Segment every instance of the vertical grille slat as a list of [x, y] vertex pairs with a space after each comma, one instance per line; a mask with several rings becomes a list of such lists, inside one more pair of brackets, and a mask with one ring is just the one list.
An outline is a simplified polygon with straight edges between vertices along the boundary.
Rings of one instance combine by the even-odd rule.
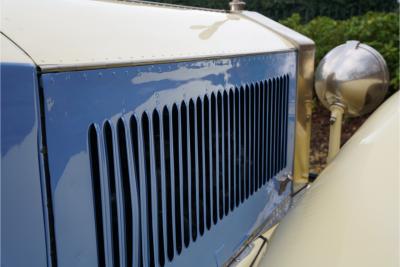
[[[133, 257], [133, 262], [137, 262], [137, 266], [143, 266], [143, 261], [142, 240], [143, 236], [142, 235], [142, 229], [141, 222], [142, 218], [141, 205], [140, 180], [139, 159], [138, 128], [137, 122], [135, 116], [132, 116], [129, 123], [130, 129], [130, 133], [131, 149], [129, 149], [131, 153], [133, 163], [133, 167], [132, 165], [134, 176], [134, 180], [130, 182], [135, 186], [132, 187], [137, 189], [136, 194], [134, 199], [138, 200], [137, 201], [137, 208], [138, 208], [137, 212], [138, 216], [135, 221], [137, 225], [137, 232], [133, 234], [136, 236], [137, 243], [136, 241], [137, 248], [134, 248], [134, 251], [138, 251], [137, 258]], [[133, 256], [137, 254], [134, 253]]]
[[274, 89], [275, 87], [274, 93], [274, 98], [273, 103], [274, 109], [273, 107], [274, 117], [274, 124], [273, 129], [274, 127], [273, 140], [273, 158], [275, 159], [273, 163], [273, 175], [275, 175], [277, 171], [277, 161], [278, 163], [277, 156], [277, 149], [278, 141], [277, 143], [278, 137], [278, 116], [279, 112], [277, 109], [279, 89], [279, 78], [276, 78], [274, 79], [275, 83]]
[[263, 144], [264, 140], [263, 121], [264, 114], [263, 111], [263, 101], [264, 87], [262, 82], [260, 82], [259, 88], [259, 121], [259, 134], [258, 155], [258, 171], [259, 187], [261, 188], [263, 185]]
[[114, 148], [112, 130], [110, 123], [106, 121], [104, 128], [104, 134], [105, 144], [107, 159], [107, 165], [108, 179], [110, 200], [110, 219], [112, 238], [112, 242], [113, 262], [114, 266], [120, 266], [119, 236], [118, 215], [116, 183], [115, 167], [114, 162]]
[[202, 236], [204, 232], [204, 203], [205, 197], [204, 199], [203, 167], [204, 169], [203, 162], [204, 162], [203, 157], [203, 129], [202, 120], [203, 116], [202, 111], [202, 103], [200, 98], [197, 98], [196, 105], [196, 125], [197, 147], [196, 145], [197, 151], [197, 174], [198, 210], [198, 218], [199, 232]]
[[153, 139], [152, 142], [152, 160], [154, 163], [152, 167], [153, 172], [152, 177], [155, 177], [156, 189], [152, 191], [156, 194], [155, 198], [156, 198], [157, 207], [155, 210], [153, 207], [153, 225], [153, 229], [157, 229], [158, 243], [158, 259], [161, 266], [163, 266], [165, 262], [164, 249], [164, 236], [163, 222], [163, 216], [162, 197], [163, 195], [161, 181], [161, 167], [160, 144], [160, 121], [158, 112], [155, 110], [152, 115], [152, 126], [151, 130]]
[[220, 92], [218, 92], [217, 99], [217, 114], [218, 112], [217, 120], [217, 124], [218, 138], [217, 137], [218, 146], [217, 144], [218, 150], [217, 156], [218, 172], [218, 190], [219, 200], [218, 198], [219, 206], [219, 216], [220, 220], [223, 218], [224, 214], [224, 192], [223, 181], [224, 177], [223, 168], [223, 129], [222, 124], [223, 126], [222, 115], [222, 96]]
[[255, 88], [255, 101], [254, 106], [255, 114], [254, 123], [255, 121], [254, 146], [254, 167], [255, 187], [255, 191], [258, 191], [259, 187], [259, 171], [258, 173], [259, 168], [258, 163], [259, 153], [258, 149], [259, 145], [259, 118], [260, 114], [259, 109], [259, 98], [260, 100], [259, 93], [260, 89], [259, 87], [259, 83], [256, 83]]
[[123, 202], [122, 207], [123, 212], [124, 210], [124, 220], [120, 224], [124, 229], [122, 237], [123, 242], [124, 246], [124, 260], [128, 266], [132, 265], [133, 261], [132, 257], [133, 243], [132, 237], [133, 233], [132, 204], [130, 185], [129, 168], [127, 146], [125, 125], [122, 119], [119, 119], [117, 124], [119, 161], [120, 165], [120, 169], [121, 189]]
[[151, 261], [155, 262], [152, 257], [148, 243], [148, 236], [150, 230], [148, 226], [148, 208], [148, 204], [147, 183], [147, 179], [145, 161], [146, 154], [143, 140], [143, 132], [142, 117], [138, 117], [136, 122], [137, 124], [137, 141], [136, 139], [137, 147], [138, 159], [139, 175], [140, 179], [139, 180], [140, 202], [141, 220], [141, 256], [142, 254], [141, 264], [144, 266], [149, 266]]
[[153, 225], [152, 198], [151, 163], [150, 152], [151, 154], [150, 139], [150, 122], [147, 114], [145, 113], [141, 117], [142, 129], [143, 150], [144, 160], [144, 170], [145, 178], [144, 180], [145, 184], [146, 200], [147, 228], [147, 238], [149, 254], [148, 262], [150, 267], [155, 266], [154, 238], [153, 231]]
[[182, 125], [182, 121], [181, 106], [176, 106], [176, 111], [178, 115], [178, 118], [176, 119], [176, 123], [178, 127], [178, 133], [175, 137], [178, 147], [178, 156], [174, 159], [179, 162], [179, 182], [178, 184], [180, 193], [179, 200], [180, 210], [179, 214], [180, 236], [180, 245], [178, 250], [178, 254], [179, 254], [183, 251], [182, 250], [185, 245], [185, 230], [184, 213], [185, 215], [184, 205], [183, 200], [184, 202], [184, 193], [183, 168], [183, 155], [182, 144], [183, 136]]
[[239, 106], [239, 90], [236, 88], [234, 92], [234, 97], [235, 105], [234, 103], [235, 117], [234, 123], [235, 131], [234, 130], [235, 138], [235, 153], [234, 157], [235, 177], [235, 186], [236, 190], [235, 191], [236, 207], [238, 207], [240, 203], [240, 151], [240, 128], [239, 121], [240, 123], [239, 115], [240, 111]]
[[[285, 113], [283, 109], [281, 109], [280, 112], [281, 114], [280, 119], [281, 121], [279, 126], [280, 128], [280, 138], [279, 157], [280, 161], [279, 170], [283, 168], [284, 166], [284, 150], [283, 152], [284, 146], [284, 136], [285, 132], [283, 124], [285, 120]], [[281, 77], [282, 80], [281, 87], [280, 102], [280, 106], [284, 107], [284, 102], [285, 88], [286, 84], [285, 77]]]
[[[185, 116], [186, 118], [186, 147], [187, 153], [186, 151], [187, 161], [186, 159], [187, 165], [187, 192], [188, 204], [187, 202], [188, 208], [187, 206], [188, 211], [187, 215], [188, 239], [188, 243], [190, 243], [192, 239], [192, 216], [193, 210], [192, 208], [193, 198], [191, 190], [192, 186], [192, 168], [193, 170], [192, 164], [191, 143], [191, 130], [190, 115], [189, 106], [184, 103], [182, 103], [182, 109], [181, 113], [186, 114], [182, 116], [182, 121]], [[184, 138], [181, 140], [185, 140]]]
[[180, 182], [179, 149], [180, 138], [179, 133], [179, 118], [178, 109], [175, 103], [172, 108], [172, 119], [171, 117], [172, 125], [172, 132], [171, 137], [172, 147], [172, 151], [173, 158], [170, 160], [173, 161], [173, 174], [174, 172], [173, 178], [174, 182], [172, 187], [174, 192], [173, 194], [175, 197], [174, 207], [175, 215], [175, 224], [176, 246], [176, 250], [179, 255], [182, 249], [182, 239], [181, 220], [182, 216], [181, 211], [181, 186]]
[[[281, 136], [282, 136], [280, 124], [279, 122], [281, 122], [282, 118], [282, 114], [281, 109], [278, 109], [277, 112], [278, 112], [277, 121], [277, 137], [276, 156], [276, 172], [280, 169], [281, 159], [280, 155], [281, 153]], [[282, 80], [281, 76], [278, 80], [278, 86], [277, 90], [278, 94], [277, 101], [277, 105], [281, 105], [282, 86]]]
[[255, 89], [254, 84], [251, 84], [250, 91], [250, 137], [249, 135], [250, 143], [250, 153], [249, 158], [250, 158], [249, 162], [250, 174], [250, 193], [252, 196], [255, 190], [255, 185], [254, 166], [254, 158], [255, 148], [254, 150], [255, 143], [254, 141], [255, 137], [255, 133], [254, 129], [255, 125], [255, 104], [254, 106], [255, 98]]
[[289, 109], [288, 111], [289, 103], [289, 77], [287, 74], [285, 78], [286, 80], [285, 93], [284, 106], [285, 114], [285, 118], [284, 125], [286, 125], [285, 129], [284, 142], [284, 151], [285, 155], [284, 160], [284, 164], [286, 167], [287, 163], [287, 156], [288, 150], [287, 152], [288, 145], [287, 147], [288, 137], [288, 126], [287, 128], [288, 123]]
[[197, 207], [198, 200], [196, 191], [197, 193], [196, 164], [196, 139], [195, 130], [196, 132], [195, 125], [195, 106], [193, 100], [190, 100], [189, 105], [189, 117], [190, 139], [190, 152], [191, 174], [191, 208], [192, 238], [193, 241], [196, 241], [197, 237], [197, 212], [198, 214]]
[[246, 84], [245, 95], [245, 116], [244, 114], [245, 122], [245, 145], [244, 143], [245, 149], [245, 158], [244, 162], [245, 166], [246, 192], [246, 198], [247, 200], [250, 194], [250, 188], [251, 184], [250, 180], [251, 176], [250, 171], [250, 145], [250, 126], [251, 128], [250, 121], [250, 89]]
[[101, 181], [100, 172], [98, 134], [96, 129], [94, 125], [89, 126], [89, 137], [88, 135], [89, 143], [89, 153], [91, 165], [92, 184], [93, 198], [94, 212], [95, 220], [96, 236], [98, 260], [98, 266], [105, 266], [105, 248], [104, 244], [103, 213], [101, 188]]
[[244, 110], [245, 106], [244, 101], [245, 99], [243, 87], [240, 87], [239, 95], [240, 107], [240, 125], [239, 129], [240, 141], [240, 149], [239, 147], [240, 155], [240, 184], [241, 192], [240, 190], [241, 195], [240, 196], [242, 204], [245, 198], [245, 189], [246, 191], [245, 184], [245, 115]]
[[266, 81], [263, 82], [264, 86], [263, 109], [263, 127], [264, 131], [263, 138], [263, 182], [264, 186], [267, 180], [267, 174], [268, 168], [267, 170], [268, 165], [267, 164], [268, 160], [267, 156], [268, 132], [269, 132], [268, 127], [268, 102], [269, 94], [268, 89], [269, 91], [268, 82]]
[[[280, 124], [281, 132], [281, 137], [280, 135], [281, 140], [281, 144], [280, 149], [281, 153], [280, 158], [280, 169], [284, 167], [284, 160], [285, 154], [283, 150], [284, 150], [284, 146], [285, 140], [284, 138], [285, 134], [285, 128], [283, 125], [283, 124], [285, 121], [286, 112], [283, 109], [281, 112], [282, 115], [281, 116], [282, 123]], [[286, 77], [283, 77], [282, 80], [283, 81], [281, 97], [281, 104], [284, 108], [285, 104], [284, 102], [285, 100], [286, 80]]]
[[167, 169], [166, 158], [167, 160], [166, 151], [166, 147], [169, 147], [165, 140], [165, 132], [168, 131], [168, 127], [165, 124], [165, 116], [168, 116], [168, 112], [166, 108], [160, 112], [159, 117], [159, 128], [160, 138], [159, 142], [160, 154], [161, 181], [161, 191], [162, 207], [162, 211], [158, 211], [162, 214], [162, 224], [163, 234], [162, 241], [163, 239], [164, 257], [164, 263], [167, 258], [172, 261], [172, 251], [173, 245], [170, 244], [170, 239], [172, 231], [170, 228], [168, 211], [171, 209], [168, 205], [168, 196], [167, 198], [168, 190], [168, 181], [167, 177], [169, 174]]
[[211, 159], [212, 155], [210, 155], [211, 151], [210, 147], [211, 147], [210, 143], [211, 135], [210, 119], [209, 100], [207, 96], [205, 96], [204, 101], [203, 119], [204, 139], [204, 161], [205, 169], [204, 173], [205, 179], [206, 206], [206, 226], [208, 230], [211, 228], [211, 201], [212, 196], [211, 187], [211, 172], [210, 165], [212, 164]]
[[234, 114], [235, 116], [234, 106], [233, 91], [229, 90], [228, 100], [229, 102], [229, 129], [228, 133], [229, 139], [229, 160], [230, 192], [230, 209], [232, 212], [235, 206], [235, 192], [236, 188], [235, 183], [235, 152], [234, 143], [235, 141], [234, 136], [235, 132], [234, 125]]
[[109, 184], [108, 170], [107, 151], [105, 140], [104, 128], [105, 124], [103, 124], [98, 133], [99, 139], [99, 160], [101, 165], [100, 172], [100, 181], [102, 199], [103, 203], [102, 202], [103, 210], [102, 208], [104, 236], [105, 255], [106, 265], [113, 265], [113, 257], [112, 234], [113, 234], [110, 221], [111, 221], [111, 208], [110, 201], [111, 197], [110, 193]]
[[212, 200], [213, 209], [212, 207], [213, 213], [213, 223], [216, 224], [218, 220], [218, 179], [217, 172], [218, 174], [217, 146], [218, 148], [217, 141], [218, 137], [217, 130], [217, 115], [216, 100], [214, 92], [211, 96], [211, 110], [210, 114], [211, 118], [211, 141], [212, 145], [211, 146], [211, 150], [212, 150], [210, 159], [212, 171]]
[[285, 120], [283, 124], [285, 125], [284, 147], [285, 158], [284, 163], [285, 167], [287, 164], [287, 156], [288, 150], [287, 152], [288, 145], [287, 147], [288, 137], [288, 117], [289, 109], [288, 111], [289, 103], [289, 77], [287, 74], [286, 77], [285, 97], [284, 104], [285, 104], [283, 109], [285, 110]]
[[[270, 158], [274, 158], [275, 146], [276, 126], [275, 128], [276, 116], [275, 106], [276, 86], [276, 82], [275, 77], [272, 81], [272, 86], [273, 90], [271, 90], [271, 135], [270, 133], [271, 138], [270, 149], [271, 149], [270, 154]], [[270, 177], [271, 179], [274, 174], [275, 161], [271, 161], [269, 162], [271, 170], [270, 171]]]
[[[277, 173], [281, 168], [282, 160], [282, 137], [283, 131], [282, 126], [283, 116], [283, 112], [280, 108], [278, 112], [279, 114], [279, 120], [278, 124], [279, 134], [278, 139], [277, 158], [278, 158]], [[279, 98], [278, 105], [281, 106], [282, 106], [282, 102], [283, 86], [283, 78], [281, 77], [279, 78], [280, 82], [279, 93]]]
[[[279, 166], [279, 155], [280, 135], [280, 128], [278, 124], [280, 119], [280, 110], [276, 108], [275, 127], [276, 127], [274, 149], [274, 156], [275, 160], [274, 169], [274, 173], [275, 175], [277, 171]], [[281, 79], [279, 78], [277, 78], [277, 86], [275, 92], [276, 92], [275, 103], [275, 107], [277, 107], [279, 105], [280, 99]]]
[[223, 173], [224, 181], [224, 212], [225, 216], [227, 216], [229, 212], [229, 196], [230, 190], [229, 181], [229, 171], [230, 173], [229, 164], [229, 121], [228, 100], [228, 96], [226, 91], [224, 91], [222, 96], [223, 102], [223, 112], [222, 116], [223, 124], [223, 130], [222, 134], [223, 142], [223, 165], [224, 169]]
[[173, 199], [172, 184], [171, 161], [170, 138], [170, 123], [169, 112], [166, 106], [163, 110], [163, 127], [164, 155], [165, 173], [166, 195], [166, 202], [167, 236], [168, 243], [167, 244], [167, 250], [168, 258], [171, 262], [174, 256], [174, 243], [175, 238], [174, 235], [173, 212]]
[[264, 153], [265, 133], [265, 128], [264, 130], [265, 124], [265, 112], [264, 108], [265, 104], [264, 100], [265, 91], [264, 82], [261, 82], [260, 85], [260, 97], [259, 95], [260, 101], [260, 134], [259, 155], [259, 174], [260, 184], [262, 187], [265, 183], [264, 182], [264, 173], [265, 167], [263, 163], [264, 161]]
[[188, 120], [186, 104], [183, 101], [181, 104], [181, 135], [182, 139], [181, 146], [182, 151], [181, 155], [182, 159], [182, 172], [183, 194], [183, 221], [184, 241], [185, 247], [189, 247], [190, 237], [190, 227], [189, 190], [190, 186], [189, 181], [189, 175], [188, 160], [189, 156], [188, 151], [188, 133], [187, 129], [188, 125]]
[[273, 158], [273, 148], [274, 124], [274, 113], [273, 111], [274, 107], [273, 103], [274, 99], [274, 93], [275, 83], [274, 79], [273, 81], [269, 80], [270, 86], [270, 98], [269, 102], [270, 106], [268, 114], [269, 114], [269, 159], [268, 164], [269, 174], [268, 178], [271, 179], [273, 175], [273, 161], [270, 159]]
[[90, 162], [97, 252], [99, 266], [168, 266], [198, 239], [205, 235], [217, 224], [231, 213], [240, 208], [242, 203], [259, 192], [264, 185], [287, 166], [289, 75], [223, 89], [176, 103], [166, 104], [160, 108], [139, 112], [132, 115], [127, 114], [112, 122], [106, 120], [100, 127], [95, 123], [89, 125], [87, 138]]
[[276, 92], [275, 103], [276, 116], [275, 119], [275, 129], [276, 127], [275, 138], [274, 157], [276, 160], [275, 159], [274, 175], [278, 172], [279, 162], [279, 143], [280, 135], [279, 137], [280, 131], [279, 123], [280, 113], [280, 109], [276, 109], [279, 105], [280, 92], [281, 84], [281, 79], [279, 78], [277, 78], [277, 86], [275, 92]]

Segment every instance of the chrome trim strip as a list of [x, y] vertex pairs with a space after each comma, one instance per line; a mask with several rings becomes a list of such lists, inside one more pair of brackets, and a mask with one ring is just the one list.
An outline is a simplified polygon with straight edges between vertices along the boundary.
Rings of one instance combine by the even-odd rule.
[[99, 62], [92, 63], [86, 64], [55, 64], [41, 65], [40, 67], [41, 73], [49, 73], [60, 72], [73, 71], [90, 70], [111, 68], [141, 66], [160, 64], [175, 63], [196, 61], [203, 60], [212, 60], [228, 58], [235, 57], [243, 57], [256, 55], [279, 54], [285, 52], [289, 52], [295, 49], [286, 49], [284, 50], [279, 50], [271, 52], [259, 52], [239, 54], [223, 54], [216, 56], [203, 56], [193, 57], [177, 58], [165, 60], [156, 60], [158, 59], [147, 61], [116, 61], [111, 63]]
[[311, 39], [284, 26], [258, 13], [249, 11], [244, 11], [240, 14], [246, 18], [278, 34], [296, 47], [298, 51], [298, 74], [297, 81], [298, 85], [297, 92], [296, 128], [294, 178], [294, 182], [307, 182], [309, 173], [309, 155], [310, 147], [311, 125], [312, 104], [313, 92], [314, 66], [315, 44]]

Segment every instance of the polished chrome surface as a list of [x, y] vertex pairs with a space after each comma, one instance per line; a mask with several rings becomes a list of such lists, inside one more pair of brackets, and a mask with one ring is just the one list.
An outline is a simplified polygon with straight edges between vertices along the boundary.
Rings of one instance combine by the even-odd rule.
[[351, 116], [359, 116], [373, 111], [383, 100], [388, 88], [389, 80], [389, 75], [385, 60], [376, 50], [369, 46], [358, 41], [349, 41], [330, 51], [321, 61], [316, 71], [315, 78], [315, 87], [318, 98], [328, 110], [331, 105], [343, 105], [346, 113]]
[[251, 20], [276, 33], [283, 38], [289, 43], [295, 46], [298, 52], [297, 66], [298, 64], [297, 85], [296, 112], [296, 129], [295, 152], [294, 172], [293, 176], [295, 182], [302, 183], [308, 182], [309, 168], [309, 154], [311, 130], [312, 101], [313, 95], [314, 64], [315, 48], [315, 43], [307, 37], [258, 13], [249, 11], [242, 11], [241, 15]]
[[233, 1], [229, 2], [230, 10], [232, 12], [237, 12], [243, 10], [246, 4], [244, 1], [236, 0], [231, 0]]

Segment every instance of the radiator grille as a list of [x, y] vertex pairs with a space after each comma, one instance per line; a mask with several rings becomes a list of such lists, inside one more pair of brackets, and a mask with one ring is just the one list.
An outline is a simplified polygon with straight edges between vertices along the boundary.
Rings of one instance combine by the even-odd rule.
[[[119, 118], [115, 124], [107, 120], [102, 126], [94, 124], [90, 125], [88, 134], [91, 163], [94, 205], [99, 263], [103, 266], [107, 258], [106, 248], [111, 246], [111, 262], [116, 266], [126, 264], [131, 267], [133, 263], [148, 266], [162, 266], [172, 261], [188, 247], [242, 204], [287, 165], [287, 140], [289, 77], [286, 75], [279, 77], [234, 88], [222, 90], [170, 105], [127, 118]], [[103, 181], [101, 180], [100, 154], [105, 154], [106, 169]], [[133, 203], [138, 203], [137, 217], [133, 217]], [[136, 185], [137, 191], [131, 191], [131, 182]], [[134, 229], [133, 223], [137, 223], [139, 227]], [[133, 259], [131, 255], [137, 255], [138, 259]]]

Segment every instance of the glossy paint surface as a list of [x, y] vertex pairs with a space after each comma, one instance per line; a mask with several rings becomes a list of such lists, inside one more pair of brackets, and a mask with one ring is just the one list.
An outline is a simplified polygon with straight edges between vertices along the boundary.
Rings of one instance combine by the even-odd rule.
[[360, 266], [373, 267], [377, 266], [398, 267], [400, 262], [399, 253], [399, 194], [400, 172], [399, 164], [400, 160], [400, 94], [396, 93], [378, 108], [368, 119], [365, 123], [344, 146], [335, 158], [320, 175], [317, 180], [305, 194], [303, 199], [289, 213], [279, 226], [274, 234], [267, 252], [259, 266], [266, 267], [272, 266], [281, 267], [315, 267]]
[[[47, 266], [45, 227], [42, 199], [38, 144], [39, 132], [39, 116], [37, 98], [37, 77], [36, 69], [28, 57], [10, 42], [1, 35], [2, 61], [0, 61], [1, 91], [1, 266]], [[15, 60], [17, 63], [11, 62]]]
[[[294, 46], [270, 30], [265, 28], [238, 14], [231, 14], [223, 12], [209, 11], [186, 8], [175, 8], [134, 2], [109, 0], [103, 1], [83, 0], [38, 0], [34, 2], [27, 0], [3, 0], [2, 5], [5, 14], [1, 18], [1, 30], [21, 46], [35, 61], [43, 69], [70, 69], [117, 65], [147, 64], [157, 62], [185, 60], [197, 58], [205, 58], [293, 50]], [[56, 20], [58, 27], [53, 27]]]
[[[95, 265], [97, 261], [89, 155], [87, 140], [89, 127], [93, 122], [102, 126], [106, 120], [115, 123], [119, 118], [127, 119], [133, 114], [161, 109], [165, 104], [171, 107], [173, 103], [178, 103], [240, 85], [253, 83], [285, 74], [289, 76], [290, 91], [289, 95], [288, 146], [288, 164], [283, 172], [292, 172], [294, 139], [296, 83], [296, 52], [291, 52], [213, 60], [169, 64], [58, 73], [49, 73], [42, 76], [45, 106], [46, 127], [51, 183], [53, 195], [58, 257], [59, 266], [84, 266]], [[171, 262], [166, 262], [166, 266], [220, 266], [230, 258], [246, 241], [253, 233], [259, 229], [272, 214], [276, 207], [289, 198], [290, 186], [278, 196], [278, 182], [274, 177], [269, 183], [207, 232]]]

